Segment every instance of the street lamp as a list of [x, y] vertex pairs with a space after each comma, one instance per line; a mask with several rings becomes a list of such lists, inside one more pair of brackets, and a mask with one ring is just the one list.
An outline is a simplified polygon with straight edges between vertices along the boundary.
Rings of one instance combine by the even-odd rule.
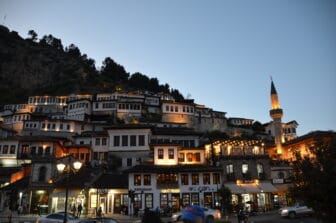
[[65, 207], [63, 223], [67, 223], [67, 214], [68, 196], [68, 188], [69, 176], [71, 172], [76, 173], [78, 172], [82, 165], [82, 163], [78, 161], [72, 162], [71, 160], [71, 156], [68, 156], [64, 161], [59, 163], [56, 165], [57, 169], [60, 173], [65, 173], [66, 179], [65, 190], [66, 188], [65, 201]]

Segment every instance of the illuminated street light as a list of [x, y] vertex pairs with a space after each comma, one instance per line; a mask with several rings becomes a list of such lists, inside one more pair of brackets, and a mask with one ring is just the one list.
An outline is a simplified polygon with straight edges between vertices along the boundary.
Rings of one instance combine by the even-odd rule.
[[72, 162], [71, 160], [71, 156], [67, 156], [64, 162], [65, 163], [61, 162], [56, 165], [57, 169], [60, 173], [65, 173], [66, 178], [66, 182], [65, 186], [66, 190], [65, 199], [65, 206], [63, 223], [67, 223], [67, 215], [68, 197], [68, 193], [69, 187], [68, 189], [69, 176], [71, 172], [76, 173], [78, 172], [82, 165], [82, 163], [78, 161]]

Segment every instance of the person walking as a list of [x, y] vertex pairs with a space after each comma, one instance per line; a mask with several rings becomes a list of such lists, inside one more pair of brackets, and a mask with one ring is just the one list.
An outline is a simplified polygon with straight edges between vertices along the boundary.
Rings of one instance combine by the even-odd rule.
[[81, 213], [82, 209], [82, 205], [83, 204], [79, 203], [77, 209], [77, 217], [80, 218]]

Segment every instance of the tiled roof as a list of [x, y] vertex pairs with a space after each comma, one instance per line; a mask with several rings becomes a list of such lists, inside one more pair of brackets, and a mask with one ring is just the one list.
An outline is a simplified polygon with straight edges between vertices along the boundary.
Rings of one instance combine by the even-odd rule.
[[16, 189], [20, 189], [27, 188], [29, 183], [30, 177], [27, 177], [23, 178], [19, 180], [4, 187], [0, 188], [0, 190], [7, 191]]
[[187, 164], [183, 165], [138, 165], [131, 168], [125, 171], [127, 173], [172, 173], [191, 172], [217, 172], [223, 170], [219, 167], [217, 167], [199, 164]]

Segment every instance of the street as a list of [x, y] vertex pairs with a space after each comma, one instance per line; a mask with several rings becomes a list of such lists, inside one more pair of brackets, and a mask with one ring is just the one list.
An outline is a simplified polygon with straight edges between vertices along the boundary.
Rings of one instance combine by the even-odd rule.
[[[304, 217], [292, 219], [286, 218], [284, 218], [280, 216], [276, 213], [271, 213], [273, 214], [266, 214], [255, 216], [253, 216], [249, 217], [249, 223], [321, 223], [321, 222], [313, 218], [309, 217]], [[237, 219], [230, 218], [231, 222], [231, 223], [235, 223], [238, 222]]]
[[[276, 212], [271, 212], [263, 214], [256, 216], [250, 216], [248, 222], [249, 223], [321, 223], [321, 221], [319, 221], [313, 218], [309, 217], [305, 217], [292, 219], [284, 218], [280, 217]], [[26, 215], [16, 216], [18, 215], [12, 217], [12, 223], [35, 223], [37, 216], [35, 215]], [[142, 219], [130, 217], [123, 215], [113, 215], [112, 218], [116, 219], [118, 223], [140, 223]], [[235, 216], [230, 216], [228, 220], [232, 223], [237, 223], [237, 217]], [[6, 216], [2, 215], [1, 217], [0, 215], [0, 222], [3, 223], [9, 222]], [[162, 218], [162, 219], [165, 223], [169, 222], [169, 218]]]

